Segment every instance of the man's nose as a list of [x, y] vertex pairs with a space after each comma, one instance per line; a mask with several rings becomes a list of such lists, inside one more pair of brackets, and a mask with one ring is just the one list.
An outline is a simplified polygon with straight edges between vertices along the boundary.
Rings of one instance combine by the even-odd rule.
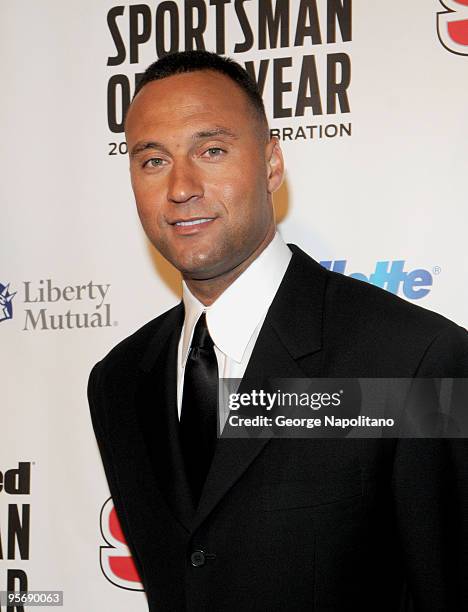
[[184, 203], [203, 196], [203, 186], [197, 168], [188, 160], [182, 160], [176, 161], [174, 160], [169, 174], [168, 193], [168, 200], [174, 203]]

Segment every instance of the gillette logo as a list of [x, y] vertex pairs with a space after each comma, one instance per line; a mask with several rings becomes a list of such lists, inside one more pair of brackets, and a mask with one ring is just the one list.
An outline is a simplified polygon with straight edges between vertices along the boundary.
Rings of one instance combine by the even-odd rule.
[[[404, 270], [405, 260], [396, 260], [394, 261], [377, 261], [374, 272], [369, 275], [361, 273], [352, 273], [347, 275], [353, 278], [368, 282], [397, 295], [401, 289], [403, 295], [408, 299], [415, 300], [423, 298], [430, 292], [433, 282], [433, 276], [427, 269], [417, 269], [407, 272]], [[320, 264], [328, 270], [340, 273], [345, 274], [347, 260], [336, 260], [334, 261], [321, 261]], [[435, 267], [434, 272], [441, 270]]]

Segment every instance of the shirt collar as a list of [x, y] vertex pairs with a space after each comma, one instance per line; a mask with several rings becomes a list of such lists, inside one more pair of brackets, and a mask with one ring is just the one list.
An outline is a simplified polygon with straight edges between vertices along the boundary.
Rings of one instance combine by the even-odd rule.
[[181, 364], [185, 364], [189, 352], [191, 339], [195, 325], [202, 312], [206, 311], [207, 326], [216, 347], [230, 358], [240, 363], [253, 333], [266, 314], [284, 276], [292, 255], [291, 251], [277, 232], [271, 242], [240, 276], [227, 288], [211, 306], [206, 307], [191, 293], [185, 282], [183, 282], [183, 299], [185, 310], [185, 317], [182, 344]]

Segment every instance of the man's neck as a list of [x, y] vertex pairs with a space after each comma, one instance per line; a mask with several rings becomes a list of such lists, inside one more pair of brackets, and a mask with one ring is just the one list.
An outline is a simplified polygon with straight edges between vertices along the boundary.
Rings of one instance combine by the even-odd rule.
[[200, 302], [206, 306], [212, 305], [216, 300], [258, 257], [271, 242], [275, 236], [276, 228], [273, 227], [273, 230], [268, 232], [264, 239], [260, 244], [246, 259], [233, 269], [214, 278], [201, 280], [186, 278], [184, 279], [190, 291]]

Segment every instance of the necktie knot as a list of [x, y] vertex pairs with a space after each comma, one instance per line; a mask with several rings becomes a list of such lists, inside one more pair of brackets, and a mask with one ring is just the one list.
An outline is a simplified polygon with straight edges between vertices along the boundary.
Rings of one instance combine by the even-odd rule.
[[211, 349], [214, 344], [212, 339], [209, 333], [206, 322], [206, 314], [204, 311], [199, 318], [195, 327], [191, 343], [191, 348], [196, 348]]

